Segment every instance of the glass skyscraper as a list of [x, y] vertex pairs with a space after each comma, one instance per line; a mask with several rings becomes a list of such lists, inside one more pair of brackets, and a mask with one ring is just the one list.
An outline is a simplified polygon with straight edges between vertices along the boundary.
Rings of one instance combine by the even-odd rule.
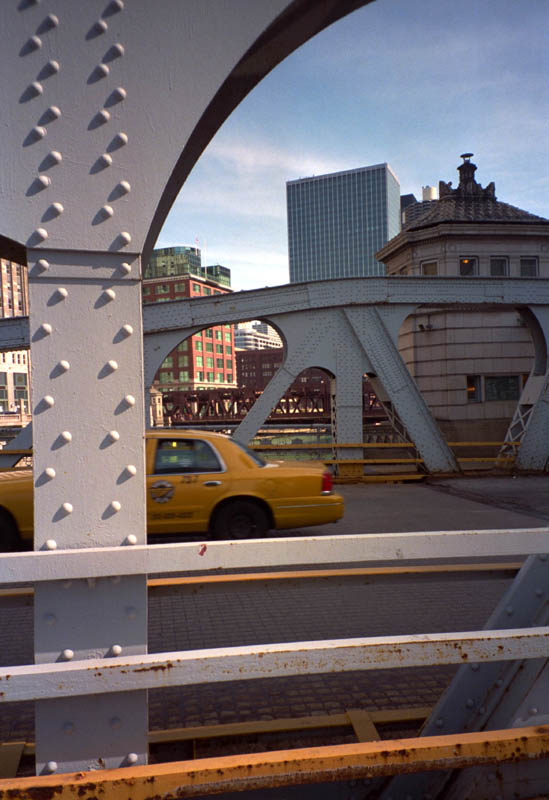
[[384, 265], [375, 259], [374, 254], [400, 231], [400, 184], [388, 163], [371, 166], [287, 182], [287, 203], [290, 283], [327, 279], [385, 274]]

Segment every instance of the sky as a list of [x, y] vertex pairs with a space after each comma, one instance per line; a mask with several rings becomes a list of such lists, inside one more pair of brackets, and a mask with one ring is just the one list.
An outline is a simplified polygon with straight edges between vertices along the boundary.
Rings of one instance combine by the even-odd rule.
[[402, 194], [412, 193], [421, 200], [421, 187], [451, 180], [456, 187], [461, 153], [473, 152], [477, 181], [484, 186], [494, 180], [498, 199], [549, 219], [549, 0], [377, 0], [324, 30], [281, 63], [245, 98], [216, 134], [189, 176], [167, 218], [156, 246], [197, 245], [202, 249], [202, 264], [220, 263], [231, 268], [233, 289], [240, 290], [288, 283], [288, 257], [286, 207], [286, 180], [388, 162], [400, 181]]

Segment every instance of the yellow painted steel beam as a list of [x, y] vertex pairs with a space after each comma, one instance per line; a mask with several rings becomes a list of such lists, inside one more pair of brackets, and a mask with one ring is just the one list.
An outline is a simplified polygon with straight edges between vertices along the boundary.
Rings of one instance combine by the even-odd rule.
[[111, 800], [149, 800], [160, 797], [193, 797], [218, 793], [322, 782], [332, 782], [431, 770], [457, 769], [485, 764], [512, 762], [545, 758], [549, 756], [549, 726], [533, 727], [443, 736], [403, 739], [240, 755], [108, 770], [79, 772], [20, 779], [0, 780], [0, 800], [27, 800], [31, 797], [50, 797], [56, 800], [88, 800], [106, 796]]

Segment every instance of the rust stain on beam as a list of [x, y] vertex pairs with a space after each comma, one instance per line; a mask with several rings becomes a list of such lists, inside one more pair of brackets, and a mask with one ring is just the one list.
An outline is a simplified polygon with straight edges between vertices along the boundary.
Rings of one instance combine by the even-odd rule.
[[456, 769], [484, 764], [514, 762], [549, 757], [549, 726], [533, 727], [444, 736], [416, 738], [250, 754], [102, 771], [70, 773], [17, 780], [0, 780], [0, 800], [21, 800], [36, 797], [60, 800], [91, 800], [102, 796], [110, 800], [127, 799], [129, 790], [132, 800], [149, 800], [172, 796], [187, 797], [309, 783], [338, 781], [442, 769]]

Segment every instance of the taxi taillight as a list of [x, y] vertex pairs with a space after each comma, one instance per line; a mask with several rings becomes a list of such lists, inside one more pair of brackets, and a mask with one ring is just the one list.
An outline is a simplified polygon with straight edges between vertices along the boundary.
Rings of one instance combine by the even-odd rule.
[[331, 473], [329, 471], [325, 471], [322, 476], [322, 480], [321, 493], [324, 494], [331, 494], [333, 486], [333, 481]]

